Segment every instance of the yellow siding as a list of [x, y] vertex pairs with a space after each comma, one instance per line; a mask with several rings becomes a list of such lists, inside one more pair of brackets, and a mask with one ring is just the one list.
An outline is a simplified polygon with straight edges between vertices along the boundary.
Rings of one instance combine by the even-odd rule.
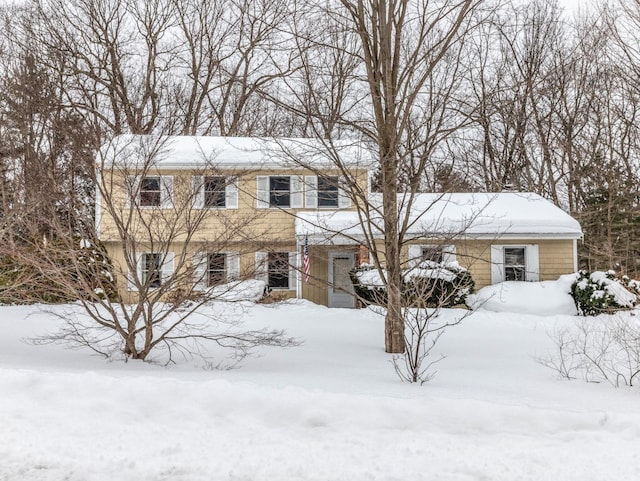
[[[290, 242], [267, 245], [263, 243], [255, 243], [250, 242], [242, 244], [238, 243], [219, 246], [213, 246], [196, 243], [191, 243], [185, 251], [182, 266], [183, 270], [188, 268], [197, 252], [238, 252], [240, 257], [240, 270], [239, 275], [240, 279], [253, 279], [257, 277], [255, 252], [263, 251], [295, 252], [296, 246]], [[137, 293], [128, 290], [127, 275], [128, 271], [121, 243], [107, 242], [104, 244], [108, 254], [113, 263], [119, 293], [128, 302], [136, 301]], [[296, 294], [296, 285], [287, 290], [273, 289], [271, 298], [294, 298]], [[176, 269], [179, 273], [179, 258], [185, 244], [173, 243], [167, 250], [176, 256]], [[148, 246], [141, 244], [137, 246], [139, 252], [152, 252]]]
[[[115, 204], [124, 220], [131, 217], [137, 227], [132, 228], [136, 238], [147, 238], [148, 234], [146, 227], [151, 219], [157, 218], [158, 229], [168, 225], [178, 225], [188, 218], [199, 223], [195, 240], [225, 239], [224, 241], [243, 241], [259, 239], [267, 243], [285, 240], [294, 241], [294, 222], [297, 212], [309, 209], [303, 208], [299, 209], [257, 208], [257, 176], [282, 175], [316, 175], [312, 172], [304, 170], [268, 170], [235, 172], [231, 171], [209, 172], [164, 170], [160, 172], [148, 172], [147, 176], [162, 175], [170, 175], [174, 177], [174, 209], [145, 208], [141, 210], [146, 222], [142, 223], [136, 222], [137, 211], [128, 207], [126, 202], [125, 175], [117, 172], [111, 177], [109, 187], [112, 191]], [[196, 209], [191, 207], [192, 179], [194, 175], [221, 175], [238, 177], [238, 209]], [[101, 239], [106, 242], [120, 239], [113, 219], [105, 208], [103, 199], [101, 225], [100, 223]], [[365, 192], [367, 187], [367, 173], [363, 170], [356, 174], [361, 187]], [[326, 175], [339, 175], [338, 171], [326, 171]]]
[[[539, 280], [555, 280], [560, 276], [574, 271], [573, 260], [573, 240], [534, 240], [530, 239], [508, 240], [497, 239], [495, 240], [473, 240], [456, 242], [456, 257], [461, 266], [469, 270], [475, 282], [477, 289], [491, 284], [491, 244], [510, 245], [518, 245], [537, 244], [539, 251]], [[451, 245], [451, 240], [446, 242]]]
[[328, 266], [327, 268], [328, 251], [326, 247], [311, 246], [310, 249], [310, 278], [309, 283], [305, 283], [303, 278], [302, 291], [302, 297], [318, 304], [324, 305], [328, 305]]
[[541, 280], [553, 280], [562, 275], [574, 272], [574, 248], [572, 240], [555, 240], [551, 241], [546, 241], [543, 243], [539, 243], [540, 249], [540, 268]]
[[[138, 211], [126, 203], [125, 175], [122, 171], [103, 172], [103, 177], [109, 181], [115, 206], [125, 221], [130, 217], [132, 222], [128, 229], [138, 241], [153, 239], [157, 241], [172, 239], [175, 243], [172, 247], [173, 252], [180, 252], [184, 245], [185, 233], [190, 230], [188, 223], [198, 225], [195, 235], [189, 241], [189, 255], [199, 250], [206, 241], [208, 251], [240, 252], [241, 278], [255, 278], [255, 251], [294, 251], [296, 247], [294, 224], [296, 213], [307, 208], [295, 209], [257, 208], [257, 176], [282, 175], [316, 175], [308, 170], [282, 170], [206, 171], [164, 170], [147, 172], [146, 175], [172, 175], [174, 179], [174, 209], [147, 208], [140, 211], [144, 222], [139, 222]], [[491, 244], [537, 244], [539, 249], [540, 280], [550, 280], [573, 271], [573, 240], [540, 240], [522, 239], [505, 241], [496, 240], [468, 240], [455, 242], [458, 263], [469, 269], [478, 289], [491, 283]], [[192, 195], [193, 175], [219, 175], [238, 177], [238, 209], [193, 209]], [[356, 250], [356, 247], [342, 248], [338, 247], [310, 246], [311, 260], [311, 278], [309, 283], [302, 283], [302, 297], [323, 305], [328, 305], [327, 278], [327, 262], [329, 250]], [[120, 237], [114, 219], [109, 216], [102, 199], [100, 233], [108, 252], [118, 270], [118, 285], [122, 295], [131, 300], [135, 294], [127, 291], [126, 270]], [[367, 172], [361, 169], [357, 174], [361, 190], [367, 192]], [[274, 291], [273, 297], [295, 297], [295, 286], [289, 291]], [[380, 254], [380, 260], [384, 263], [384, 246], [382, 240], [376, 241]], [[408, 248], [401, 252], [403, 263], [408, 259]], [[340, 175], [337, 171], [326, 170], [326, 175]], [[442, 244], [452, 244], [451, 240]]]

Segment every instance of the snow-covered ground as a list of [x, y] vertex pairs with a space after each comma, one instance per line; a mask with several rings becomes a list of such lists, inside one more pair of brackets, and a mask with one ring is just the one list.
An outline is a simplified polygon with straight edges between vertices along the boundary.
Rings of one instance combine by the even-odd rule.
[[[205, 369], [197, 359], [168, 367], [136, 362], [107, 362], [84, 350], [69, 350], [56, 345], [33, 346], [21, 340], [54, 330], [59, 320], [32, 307], [0, 307], [0, 480], [136, 481], [287, 480], [428, 480], [451, 481], [484, 480], [638, 480], [638, 448], [640, 444], [640, 392], [634, 388], [614, 389], [607, 385], [562, 381], [534, 360], [553, 349], [546, 332], [575, 320], [570, 315], [535, 315], [479, 310], [445, 333], [436, 350], [448, 357], [437, 365], [438, 375], [423, 387], [400, 383], [383, 349], [383, 319], [369, 310], [326, 309], [300, 300], [279, 305], [247, 307], [246, 322], [251, 327], [285, 328], [289, 334], [305, 341], [302, 346], [286, 350], [268, 349], [245, 361], [241, 368], [229, 371]], [[461, 311], [449, 310], [443, 315], [458, 316]]]

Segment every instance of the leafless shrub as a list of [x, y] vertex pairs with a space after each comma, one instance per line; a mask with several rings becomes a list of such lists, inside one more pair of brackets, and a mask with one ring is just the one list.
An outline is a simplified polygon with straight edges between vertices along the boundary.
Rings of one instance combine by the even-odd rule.
[[633, 315], [619, 313], [612, 316], [603, 315], [592, 319], [583, 319], [576, 321], [575, 326], [559, 329], [549, 335], [555, 345], [555, 353], [538, 359], [539, 363], [557, 372], [559, 377], [567, 379], [582, 379], [587, 382], [606, 382], [615, 387], [626, 386], [633, 386], [640, 376], [640, 321]]
[[[393, 355], [392, 362], [396, 373], [400, 379], [407, 382], [424, 384], [433, 378], [437, 372], [431, 368], [446, 357], [442, 354], [433, 358], [435, 347], [447, 328], [459, 324], [471, 311], [460, 310], [451, 317], [444, 314], [442, 307], [452, 305], [460, 296], [461, 292], [466, 292], [469, 288], [465, 276], [458, 275], [450, 278], [453, 273], [441, 264], [426, 261], [418, 266], [422, 276], [426, 276], [417, 281], [413, 279], [413, 291], [411, 296], [406, 299], [412, 304], [402, 309], [402, 316], [405, 327], [404, 334], [405, 351], [401, 354]], [[452, 284], [447, 288], [443, 288], [443, 283]], [[413, 272], [410, 270], [405, 273], [405, 278]]]

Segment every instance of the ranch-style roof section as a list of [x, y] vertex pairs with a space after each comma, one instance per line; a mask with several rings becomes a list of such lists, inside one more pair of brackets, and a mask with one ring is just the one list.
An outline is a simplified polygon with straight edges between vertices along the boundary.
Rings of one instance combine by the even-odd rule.
[[251, 137], [177, 136], [131, 135], [120, 135], [102, 146], [98, 154], [97, 163], [101, 168], [136, 168], [151, 163], [155, 168], [168, 169], [185, 169], [204, 168], [227, 169], [273, 169], [328, 168], [335, 167], [337, 161], [349, 168], [370, 168], [372, 164], [372, 154], [356, 140], [331, 141], [319, 139], [298, 139], [294, 138], [282, 139]]
[[[448, 193], [444, 194], [424, 193], [415, 195], [409, 217], [408, 239], [465, 239], [510, 239], [537, 238], [578, 239], [582, 237], [582, 231], [578, 222], [560, 208], [537, 193]], [[295, 223], [296, 235], [301, 240], [307, 235], [312, 243], [339, 243], [348, 240], [356, 241], [364, 238], [364, 233], [356, 211], [309, 211], [300, 213]], [[374, 238], [381, 238], [383, 233], [381, 194], [371, 194], [370, 203], [372, 214], [367, 229]], [[406, 211], [404, 194], [398, 194], [402, 216]]]

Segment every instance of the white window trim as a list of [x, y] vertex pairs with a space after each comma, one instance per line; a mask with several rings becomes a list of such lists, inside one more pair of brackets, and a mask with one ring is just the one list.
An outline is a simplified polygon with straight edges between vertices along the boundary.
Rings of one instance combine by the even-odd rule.
[[490, 249], [491, 251], [491, 283], [496, 284], [505, 281], [504, 248], [524, 248], [525, 252], [525, 280], [522, 282], [535, 282], [539, 281], [539, 244], [492, 244]]
[[[278, 251], [271, 251], [269, 252], [263, 251], [261, 252], [255, 252], [255, 258], [256, 262], [255, 266], [256, 270], [256, 278], [265, 282], [266, 287], [271, 290], [280, 292], [295, 291], [297, 290], [298, 278], [299, 273], [296, 267], [298, 263], [298, 252]], [[268, 283], [269, 270], [268, 257], [270, 252], [287, 252], [288, 254], [289, 269], [288, 274], [288, 288], [270, 287]]]
[[453, 244], [412, 244], [408, 246], [408, 267], [412, 269], [416, 268], [421, 261], [423, 249], [441, 249], [442, 253], [443, 263], [455, 262], [457, 260], [456, 251], [456, 246]]
[[208, 286], [208, 258], [209, 254], [219, 253], [225, 255], [225, 263], [226, 283], [240, 279], [240, 253], [236, 251], [204, 251], [195, 253], [193, 259], [194, 267], [194, 289], [200, 292], [214, 286]]
[[[132, 199], [135, 199], [135, 203], [136, 207], [142, 210], [165, 209], [169, 209], [173, 207], [174, 188], [174, 177], [170, 175], [158, 175], [151, 175], [129, 176], [127, 180], [126, 191], [126, 206], [129, 207]], [[142, 206], [140, 202], [140, 187], [144, 178], [159, 178], [160, 182], [160, 206]]]
[[[256, 176], [256, 207], [259, 209], [297, 209], [304, 208], [305, 194], [305, 188], [304, 190], [305, 181], [304, 177], [300, 175], [279, 175], [275, 174], [266, 176]], [[270, 177], [290, 177], [290, 189], [289, 187], [290, 199], [289, 206], [270, 206]]]
[[[174, 252], [168, 252], [164, 253], [160, 252], [145, 251], [136, 253], [135, 257], [136, 263], [136, 273], [137, 279], [143, 287], [146, 283], [143, 279], [142, 264], [144, 257], [149, 254], [159, 254], [163, 256], [163, 259], [161, 269], [161, 283], [164, 284], [169, 280], [174, 273], [175, 256]], [[131, 271], [127, 272], [128, 290], [134, 292], [139, 292], [134, 278]], [[157, 288], [149, 288], [152, 290], [159, 289]]]
[[338, 200], [336, 206], [318, 206], [318, 175], [304, 177], [304, 195], [305, 207], [309, 208], [325, 210], [346, 209], [351, 207], [351, 198], [346, 190], [341, 187], [346, 185], [345, 176], [332, 175], [327, 174], [326, 177], [335, 177], [338, 181]]
[[[221, 175], [197, 175], [192, 177], [193, 199], [193, 206], [197, 209], [209, 209], [214, 210], [237, 209], [238, 207], [238, 177]], [[204, 181], [205, 177], [220, 177], [225, 179], [225, 207], [211, 206], [204, 206], [205, 193], [204, 190], [205, 185]]]

